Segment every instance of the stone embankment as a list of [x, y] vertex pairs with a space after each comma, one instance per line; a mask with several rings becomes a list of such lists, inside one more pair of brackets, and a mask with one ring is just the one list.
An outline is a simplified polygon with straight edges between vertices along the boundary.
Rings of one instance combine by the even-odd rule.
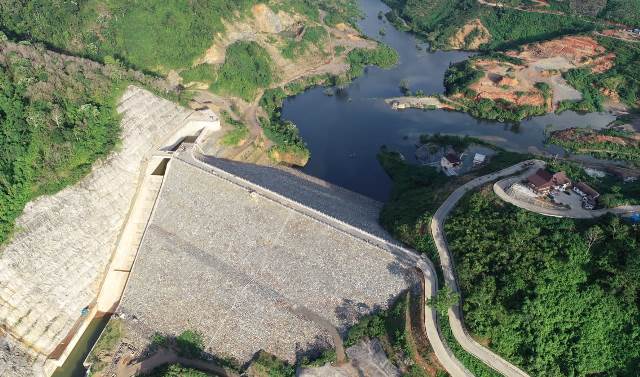
[[[263, 191], [235, 183], [228, 173], [212, 172], [208, 166], [179, 155], [170, 162], [158, 201], [145, 234], [121, 303], [116, 312], [127, 322], [128, 337], [138, 349], [144, 349], [153, 333], [178, 334], [186, 329], [199, 330], [204, 336], [208, 352], [248, 361], [260, 348], [292, 362], [302, 352], [332, 344], [331, 336], [326, 330], [326, 322], [342, 331], [360, 316], [388, 305], [390, 299], [416, 282], [412, 264], [384, 249], [362, 235], [355, 236], [338, 228], [326, 219], [322, 221], [264, 195]], [[349, 208], [355, 217], [369, 212], [353, 202]]]
[[395, 110], [399, 110], [412, 108], [423, 109], [449, 109], [453, 110], [454, 106], [446, 102], [444, 102], [437, 97], [433, 96], [421, 97], [416, 97], [409, 96], [405, 97], [401, 97], [389, 98], [384, 101], [389, 105]]
[[[223, 161], [200, 154], [196, 146], [192, 158], [202, 163], [202, 167], [212, 173], [220, 176], [239, 186], [249, 189], [272, 200], [345, 232], [392, 253], [409, 264], [414, 264], [419, 272], [426, 301], [434, 297], [438, 289], [437, 276], [432, 262], [426, 257], [421, 258], [414, 252], [399, 245], [382, 229], [377, 220], [377, 214], [363, 208], [380, 209], [380, 205], [369, 199], [323, 181], [286, 169], [275, 169]], [[441, 337], [435, 309], [427, 306], [425, 310], [424, 321], [427, 337], [440, 363], [452, 377], [468, 377], [473, 375], [456, 358]], [[186, 161], [193, 163], [187, 156]], [[354, 208], [354, 203], [358, 203]]]
[[[193, 111], [178, 106], [139, 88], [129, 87], [122, 98], [117, 110], [122, 114], [122, 144], [119, 150], [95, 166], [91, 173], [77, 184], [50, 196], [41, 197], [28, 204], [17, 223], [17, 231], [13, 238], [4, 248], [0, 257], [0, 321], [6, 330], [6, 335], [17, 341], [17, 345], [27, 357], [20, 358], [28, 362], [30, 375], [51, 374], [51, 361], [45, 371], [45, 359], [60, 357], [74, 334], [81, 326], [84, 314], [94, 306], [101, 282], [132, 204], [141, 175], [140, 170], [143, 162], [150, 152], [159, 146], [182, 126]], [[0, 353], [0, 375], [9, 376], [19, 373], [14, 366], [19, 364], [17, 351], [1, 348]]]

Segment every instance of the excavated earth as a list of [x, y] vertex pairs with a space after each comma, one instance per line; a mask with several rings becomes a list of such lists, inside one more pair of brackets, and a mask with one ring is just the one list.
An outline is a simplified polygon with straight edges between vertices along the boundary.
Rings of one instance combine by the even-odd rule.
[[[474, 61], [474, 67], [486, 73], [484, 77], [471, 85], [470, 88], [477, 92], [477, 99], [504, 100], [519, 105], [545, 106], [549, 112], [560, 102], [566, 100], [580, 100], [582, 97], [579, 91], [569, 85], [562, 77], [562, 72], [575, 68], [587, 68], [597, 73], [607, 71], [613, 67], [615, 55], [606, 52], [605, 48], [599, 45], [596, 40], [588, 36], [567, 36], [558, 39], [526, 45], [519, 51], [514, 50], [506, 52], [507, 56], [522, 60], [524, 64], [518, 64], [490, 59], [478, 59]], [[552, 97], [545, 100], [542, 91], [534, 85], [539, 82], [543, 82], [549, 85], [553, 93]]]

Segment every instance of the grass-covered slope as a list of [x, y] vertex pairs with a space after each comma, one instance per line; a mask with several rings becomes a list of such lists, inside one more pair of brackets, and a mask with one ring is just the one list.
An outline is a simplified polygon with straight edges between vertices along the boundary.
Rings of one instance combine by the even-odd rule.
[[[165, 73], [168, 69], [189, 67], [213, 42], [215, 35], [225, 30], [224, 21], [232, 22], [248, 15], [253, 5], [261, 2], [257, 0], [147, 0], [143, 1], [109, 0], [66, 1], [50, 0], [35, 0], [15, 1], [0, 1], [0, 30], [13, 37], [40, 41], [59, 49], [101, 60], [108, 56], [115, 57], [136, 68]], [[273, 7], [302, 14], [311, 19], [319, 20], [319, 10], [326, 11], [326, 23], [352, 22], [359, 13], [353, 1], [340, 2], [335, 0], [268, 0], [262, 2]]]
[[460, 28], [471, 21], [476, 19], [480, 20], [490, 33], [491, 37], [489, 42], [481, 46], [482, 50], [511, 48], [521, 44], [548, 39], [566, 34], [586, 31], [595, 28], [593, 24], [582, 20], [572, 15], [567, 15], [527, 12], [507, 8], [501, 9], [481, 5], [475, 0], [432, 0], [428, 1], [412, 0], [384, 0], [392, 9], [391, 20], [397, 20], [401, 19], [405, 22], [394, 22], [399, 25], [403, 25], [410, 30], [424, 36], [432, 43], [432, 47], [438, 49], [450, 47], [450, 39]]

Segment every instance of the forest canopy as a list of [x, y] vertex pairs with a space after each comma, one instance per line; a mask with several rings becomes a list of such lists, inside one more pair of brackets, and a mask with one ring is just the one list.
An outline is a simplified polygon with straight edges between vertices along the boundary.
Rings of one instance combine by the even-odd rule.
[[463, 200], [445, 225], [448, 240], [456, 261], [456, 267], [464, 299], [465, 322], [476, 336], [487, 340], [492, 348], [533, 375], [565, 375], [584, 376], [597, 374], [624, 376], [634, 376], [640, 366], [640, 229], [612, 216], [590, 221], [579, 221], [541, 216], [503, 203], [489, 189], [469, 195]]

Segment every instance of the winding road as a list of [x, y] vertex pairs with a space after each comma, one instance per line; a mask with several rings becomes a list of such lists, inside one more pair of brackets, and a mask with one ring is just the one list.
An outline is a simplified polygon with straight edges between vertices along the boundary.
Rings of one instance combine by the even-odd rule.
[[[544, 161], [536, 160], [530, 160], [512, 166], [502, 170], [475, 179], [461, 186], [452, 193], [438, 209], [431, 220], [431, 232], [439, 254], [446, 285], [453, 291], [460, 294], [460, 290], [455, 279], [453, 260], [446, 239], [443, 229], [445, 220], [451, 211], [462, 197], [468, 192], [473, 189], [500, 178], [512, 175], [528, 168], [528, 172], [533, 172], [545, 165]], [[464, 350], [471, 354], [498, 372], [509, 377], [529, 377], [526, 373], [480, 344], [472, 338], [464, 327], [462, 311], [459, 303], [449, 309], [448, 313], [451, 329], [456, 340]]]
[[[460, 290], [456, 282], [453, 259], [449, 250], [444, 230], [444, 222], [449, 214], [461, 198], [469, 191], [495, 180], [523, 172], [515, 178], [505, 179], [494, 184], [494, 191], [502, 199], [521, 208], [549, 216], [579, 218], [594, 218], [610, 213], [622, 215], [640, 210], [640, 206], [628, 206], [592, 211], [580, 210], [556, 210], [543, 208], [524, 202], [520, 202], [504, 192], [504, 182], [522, 179], [540, 168], [545, 168], [546, 162], [539, 160], [528, 160], [499, 171], [475, 179], [461, 186], [452, 193], [438, 209], [431, 220], [431, 232], [439, 254], [446, 285], [460, 295]], [[501, 374], [510, 377], [519, 377], [528, 376], [525, 372], [502, 358], [473, 339], [464, 327], [462, 310], [459, 303], [449, 309], [448, 314], [451, 327], [455, 338], [464, 349]]]
[[581, 208], [564, 208], [560, 207], [556, 208], [543, 207], [534, 203], [523, 200], [508, 194], [505, 190], [514, 183], [518, 182], [527, 177], [525, 173], [521, 175], [504, 179], [497, 182], [493, 185], [493, 190], [496, 195], [504, 201], [526, 210], [547, 216], [560, 217], [564, 217], [576, 219], [590, 219], [600, 217], [609, 213], [620, 216], [627, 216], [640, 211], [640, 206], [636, 205], [628, 205], [611, 208], [606, 208], [593, 210], [589, 210]]

